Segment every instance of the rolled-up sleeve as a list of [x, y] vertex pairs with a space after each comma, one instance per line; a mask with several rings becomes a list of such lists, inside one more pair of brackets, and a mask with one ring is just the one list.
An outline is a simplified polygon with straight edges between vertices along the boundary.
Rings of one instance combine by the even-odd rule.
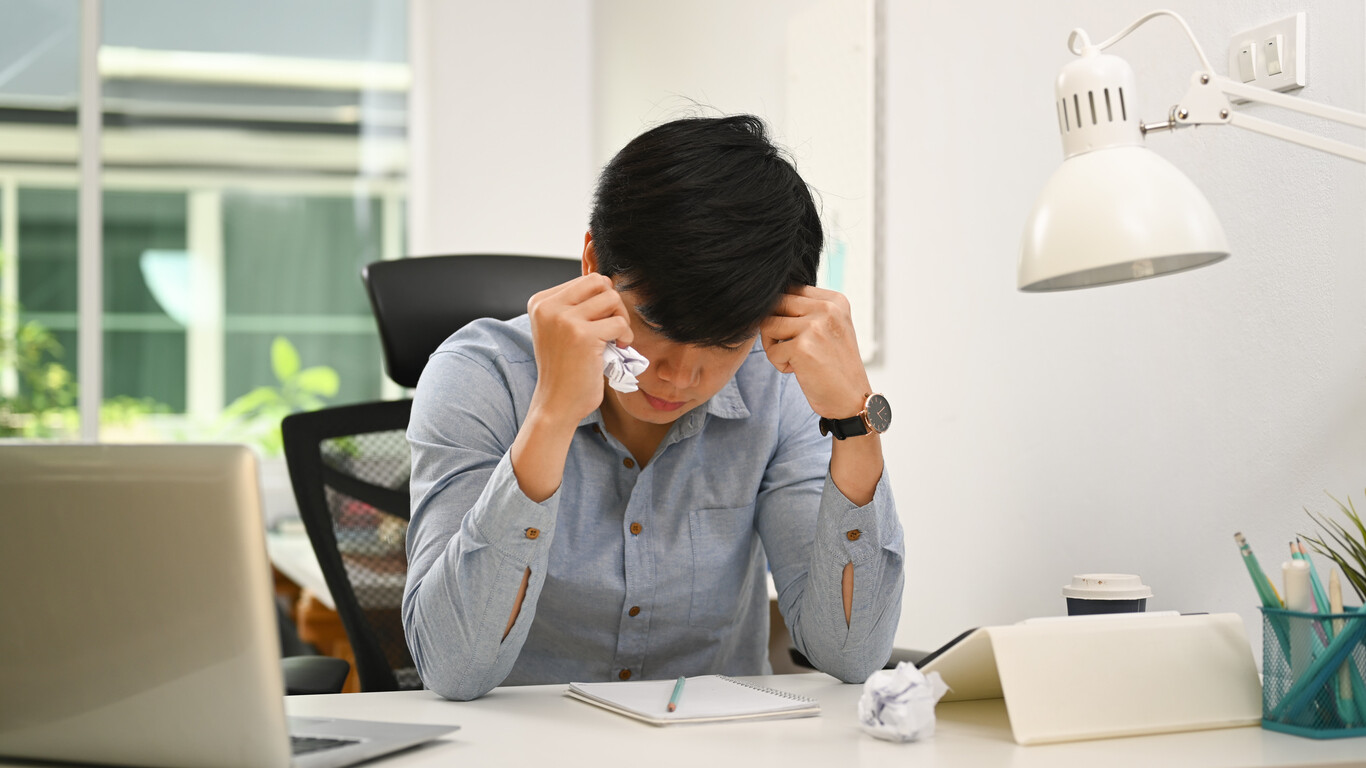
[[[477, 698], [498, 685], [509, 675], [525, 640], [544, 579], [554, 533], [559, 492], [539, 504], [524, 496], [507, 455], [519, 426], [508, 385], [497, 369], [456, 352], [437, 352], [425, 368], [415, 394], [408, 435], [412, 456], [412, 516], [407, 536], [409, 564], [401, 615], [409, 648], [425, 685], [444, 697], [461, 700]], [[518, 618], [506, 638], [502, 637], [527, 568], [531, 576]]]
[[[820, 435], [817, 419], [792, 377], [783, 388], [783, 412], [777, 446], [766, 470], [756, 512], [757, 523], [777, 589], [779, 606], [796, 648], [817, 668], [847, 682], [862, 682], [889, 659], [900, 613], [903, 588], [904, 540], [885, 466], [871, 502], [859, 507], [842, 494], [829, 475], [830, 438]], [[845, 621], [842, 587], [844, 567], [853, 564], [853, 594], [849, 622]]]

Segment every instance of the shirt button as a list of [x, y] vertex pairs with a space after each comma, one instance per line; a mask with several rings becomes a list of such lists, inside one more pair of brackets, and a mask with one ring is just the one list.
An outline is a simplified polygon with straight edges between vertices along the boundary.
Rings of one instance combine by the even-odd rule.
[[538, 538], [540, 531], [536, 528], [530, 527], [524, 530], [526, 538], [535, 540], [534, 539]]
[[632, 468], [636, 465], [632, 458], [625, 458], [623, 461], [624, 466], [628, 468]]
[[847, 531], [846, 535], [847, 539], [852, 542], [858, 541], [861, 535], [861, 531], [857, 529]]
[[637, 616], [640, 612], [640, 606], [634, 606], [629, 609], [628, 614], [629, 616], [633, 617]]
[[630, 532], [634, 535], [638, 535], [642, 532], [643, 528], [641, 524], [637, 522], [632, 522], [629, 528]]
[[619, 679], [623, 681], [629, 680], [632, 674], [631, 670], [627, 669], [622, 669], [618, 674]]

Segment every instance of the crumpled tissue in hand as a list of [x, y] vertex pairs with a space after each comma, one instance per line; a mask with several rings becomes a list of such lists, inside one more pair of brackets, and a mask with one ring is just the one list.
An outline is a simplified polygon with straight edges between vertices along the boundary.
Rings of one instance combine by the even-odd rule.
[[612, 341], [605, 345], [603, 353], [604, 373], [611, 387], [620, 392], [627, 393], [637, 391], [638, 386], [636, 377], [645, 371], [649, 365], [649, 361], [631, 347], [619, 347]]
[[873, 673], [864, 684], [864, 692], [859, 702], [858, 711], [861, 728], [875, 737], [891, 741], [910, 742], [934, 736], [935, 727], [935, 704], [947, 692], [948, 687], [936, 671], [924, 676], [914, 665], [901, 661], [894, 670], [881, 670]]

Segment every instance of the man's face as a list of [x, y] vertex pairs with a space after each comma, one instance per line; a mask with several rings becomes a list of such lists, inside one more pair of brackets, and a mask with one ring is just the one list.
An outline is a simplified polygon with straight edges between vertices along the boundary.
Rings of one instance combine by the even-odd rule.
[[650, 365], [638, 378], [639, 388], [636, 392], [624, 393], [608, 388], [607, 392], [627, 414], [641, 421], [656, 424], [668, 424], [714, 396], [734, 376], [753, 346], [753, 337], [731, 347], [683, 344], [669, 340], [657, 329], [647, 324], [636, 309], [641, 299], [633, 292], [622, 292], [621, 296], [629, 314], [634, 339], [631, 346], [649, 360]]

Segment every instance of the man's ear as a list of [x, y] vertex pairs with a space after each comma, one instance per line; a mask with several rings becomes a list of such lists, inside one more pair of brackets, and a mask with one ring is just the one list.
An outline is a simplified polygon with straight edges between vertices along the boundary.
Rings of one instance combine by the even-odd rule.
[[591, 233], [586, 231], [585, 235], [583, 252], [581, 257], [582, 271], [583, 276], [597, 272], [597, 260]]

